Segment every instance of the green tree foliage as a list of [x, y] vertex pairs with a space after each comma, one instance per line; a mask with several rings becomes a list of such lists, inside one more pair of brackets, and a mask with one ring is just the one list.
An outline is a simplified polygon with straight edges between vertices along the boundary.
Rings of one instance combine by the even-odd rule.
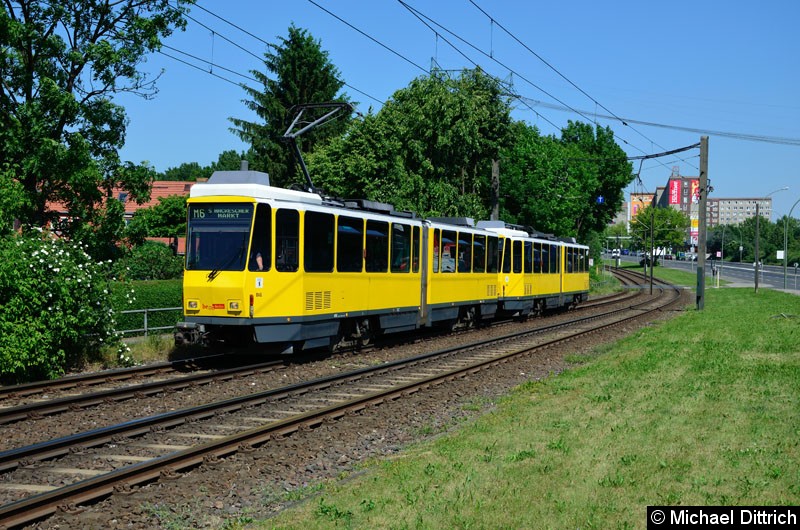
[[602, 232], [624, 199], [624, 189], [633, 179], [632, 169], [623, 150], [614, 142], [610, 128], [593, 127], [587, 124], [571, 122], [562, 131], [562, 137], [541, 136], [538, 129], [518, 121], [514, 126], [514, 144], [503, 152], [501, 160], [501, 217], [521, 225], [530, 225], [540, 230], [562, 236], [576, 236], [581, 240], [586, 240], [591, 232]]
[[86, 359], [97, 353], [105, 345], [116, 342], [110, 291], [109, 262], [95, 262], [82, 247], [63, 239], [51, 238], [47, 232], [30, 231], [27, 235], [0, 238], [0, 314], [0, 369], [4, 383], [18, 382], [59, 376], [69, 368], [79, 366]]
[[226, 150], [220, 154], [216, 162], [213, 162], [210, 167], [212, 173], [215, 171], [232, 171], [240, 169], [242, 160], [246, 160], [251, 164], [255, 155], [251, 152], [242, 152], [240, 153], [234, 150]]
[[[741, 236], [742, 231], [740, 225], [723, 225], [717, 226], [709, 227], [707, 231], [707, 251], [715, 256], [717, 252], [723, 251], [723, 243], [724, 247], [723, 258], [727, 261], [740, 261], [740, 255], [739, 246], [742, 245]], [[742, 256], [747, 256], [743, 247]], [[752, 254], [752, 247], [749, 253]], [[782, 247], [782, 238], [781, 240], [781, 249]], [[751, 246], [753, 241], [750, 241]]]
[[607, 226], [602, 233], [602, 238], [603, 248], [630, 248], [630, 244], [627, 240], [615, 239], [623, 237], [627, 238], [628, 234], [627, 223], [622, 222]]
[[146, 237], [177, 237], [184, 236], [186, 232], [187, 204], [187, 197], [178, 195], [158, 198], [158, 203], [148, 208], [139, 209], [133, 216], [126, 229], [126, 235], [129, 242], [134, 245], [139, 245], [143, 243]]
[[161, 180], [174, 181], [195, 181], [208, 178], [212, 175], [214, 171], [236, 170], [240, 169], [242, 160], [252, 161], [254, 156], [251, 152], [245, 153], [239, 153], [234, 150], [226, 150], [220, 154], [217, 161], [213, 162], [208, 166], [202, 166], [197, 162], [191, 162], [183, 163], [176, 167], [169, 168], [158, 176]]
[[663, 208], [648, 206], [638, 211], [637, 215], [631, 220], [630, 230], [634, 243], [637, 247], [650, 251], [652, 238], [653, 246], [665, 248], [682, 249], [686, 246], [686, 236], [690, 223], [688, 216], [674, 208]]
[[126, 280], [169, 280], [183, 277], [183, 257], [175, 256], [170, 248], [164, 243], [153, 241], [145, 241], [140, 245], [132, 247], [124, 256], [115, 263], [114, 270], [117, 276]]
[[[800, 263], [800, 221], [796, 218], [785, 215], [776, 221], [776, 225], [779, 233], [785, 237], [787, 248], [787, 263], [788, 267], [792, 267], [794, 263]], [[779, 243], [779, 248], [783, 250], [783, 245]]]
[[[114, 93], [127, 92], [148, 96], [154, 95], [154, 81], [137, 69], [146, 54], [159, 48], [161, 39], [184, 24], [183, 13], [188, 0], [122, 0], [115, 2], [95, 0], [6, 0], [0, 10], [0, 168], [11, 169], [22, 188], [22, 196], [13, 213], [26, 225], [45, 226], [57, 219], [57, 213], [47, 209], [52, 200], [61, 203], [70, 213], [73, 222], [59, 227], [66, 235], [89, 231], [93, 233], [91, 251], [108, 249], [108, 244], [94, 242], [117, 232], [122, 219], [117, 209], [106, 206], [116, 184], [127, 190], [132, 200], [146, 200], [154, 173], [151, 168], [122, 163], [117, 150], [123, 145], [127, 120], [123, 108], [112, 101]], [[104, 230], [102, 223], [116, 225]], [[6, 197], [4, 186], [0, 192]]]
[[185, 162], [176, 167], [171, 167], [164, 171], [159, 177], [161, 180], [174, 181], [196, 181], [199, 179], [206, 179], [211, 176], [212, 171], [209, 166], [202, 166], [197, 162]]
[[500, 149], [509, 142], [510, 108], [498, 81], [478, 70], [466, 70], [455, 78], [441, 73], [415, 79], [408, 87], [395, 93], [390, 101], [376, 114], [354, 123], [345, 136], [333, 139], [313, 153], [308, 161], [315, 183], [331, 194], [344, 197], [366, 198], [390, 203], [401, 209], [413, 210], [422, 215], [487, 217], [490, 163], [499, 156]]
[[[783, 264], [783, 260], [777, 260], [777, 251], [784, 249], [784, 233], [786, 233], [788, 252], [788, 265], [792, 266], [796, 262], [800, 262], [800, 224], [796, 218], [788, 218], [784, 216], [773, 222], [764, 217], [760, 218], [758, 230], [759, 238], [759, 255], [763, 263]], [[755, 262], [756, 218], [752, 217], [737, 225], [729, 225], [725, 227], [725, 259], [739, 261], [740, 254], [739, 245], [743, 245], [742, 261], [751, 263]], [[710, 252], [720, 250], [722, 242], [722, 226], [710, 228], [707, 240], [707, 246]]]
[[24, 198], [24, 191], [20, 182], [16, 180], [14, 172], [10, 170], [0, 168], [0, 238], [9, 235], [14, 228], [14, 223], [18, 209], [18, 205], [21, 204]]
[[[344, 85], [337, 68], [329, 61], [328, 52], [322, 50], [320, 41], [316, 40], [305, 30], [292, 25], [288, 30], [288, 38], [279, 37], [280, 43], [271, 45], [265, 56], [266, 72], [252, 70], [252, 74], [263, 86], [263, 90], [247, 87], [243, 87], [250, 99], [244, 101], [246, 107], [258, 116], [259, 121], [253, 122], [238, 118], [229, 118], [234, 127], [230, 130], [251, 146], [254, 162], [251, 168], [268, 172], [273, 185], [287, 187], [293, 182], [300, 182], [293, 157], [282, 138], [293, 117], [290, 111], [295, 105], [335, 101], [348, 102], [347, 96], [338, 93]], [[303, 135], [298, 140], [302, 152], [311, 152], [317, 144], [329, 138], [339, 136], [346, 129], [348, 120], [334, 120]]]

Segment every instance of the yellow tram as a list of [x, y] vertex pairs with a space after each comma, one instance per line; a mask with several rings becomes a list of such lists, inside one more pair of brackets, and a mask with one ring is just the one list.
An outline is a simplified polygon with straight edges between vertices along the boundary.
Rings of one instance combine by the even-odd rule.
[[348, 341], [366, 342], [376, 335], [438, 325], [467, 326], [499, 316], [522, 317], [551, 308], [567, 307], [586, 298], [588, 291], [588, 246], [541, 237], [494, 220], [475, 223], [469, 218], [423, 219], [381, 203], [332, 199], [316, 193], [271, 187], [267, 174], [254, 171], [215, 172], [208, 182], [193, 185], [189, 199], [186, 258], [183, 293], [184, 322], [178, 323], [177, 341], [218, 340], [233, 344], [258, 343], [273, 345], [276, 351], [289, 352], [336, 345]]

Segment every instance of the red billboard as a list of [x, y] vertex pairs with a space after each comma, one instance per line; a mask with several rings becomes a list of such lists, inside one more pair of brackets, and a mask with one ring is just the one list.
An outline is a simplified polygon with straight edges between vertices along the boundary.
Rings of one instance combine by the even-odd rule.
[[677, 179], [671, 179], [669, 182], [669, 204], [672, 205], [676, 204], [680, 204], [680, 187], [681, 181]]

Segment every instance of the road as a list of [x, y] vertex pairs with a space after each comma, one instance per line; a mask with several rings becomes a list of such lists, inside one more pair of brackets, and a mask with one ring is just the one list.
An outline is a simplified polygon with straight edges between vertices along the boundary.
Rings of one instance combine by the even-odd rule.
[[[754, 268], [752, 263], [739, 263], [725, 262], [721, 266], [719, 260], [715, 264], [720, 271], [720, 280], [730, 282], [729, 285], [739, 287], [754, 287]], [[759, 287], [783, 290], [784, 280], [784, 270], [782, 266], [764, 265], [759, 277]], [[795, 294], [800, 294], [800, 269], [794, 269], [793, 264], [789, 264], [786, 277], [786, 283], [787, 291], [791, 291]], [[696, 274], [697, 268], [697, 262], [673, 260], [664, 260], [659, 266], [681, 270]], [[706, 287], [712, 287], [716, 284], [711, 275], [712, 268], [711, 261], [706, 261]], [[640, 258], [632, 256], [621, 256], [621, 262], [638, 262]]]

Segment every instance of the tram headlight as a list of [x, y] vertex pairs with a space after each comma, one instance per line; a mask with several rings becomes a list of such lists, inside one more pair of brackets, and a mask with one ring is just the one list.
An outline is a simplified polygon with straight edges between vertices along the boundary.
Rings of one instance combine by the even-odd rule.
[[193, 310], [195, 311], [199, 309], [199, 301], [197, 300], [193, 300], [193, 299], [187, 301], [187, 309], [189, 310]]
[[241, 310], [241, 305], [242, 305], [240, 300], [228, 300], [228, 311], [231, 312], [240, 312]]

